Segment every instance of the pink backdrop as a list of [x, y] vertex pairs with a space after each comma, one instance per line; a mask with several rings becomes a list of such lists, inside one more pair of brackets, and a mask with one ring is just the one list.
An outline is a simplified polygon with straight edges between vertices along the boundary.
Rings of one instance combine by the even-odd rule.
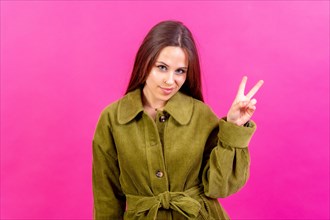
[[92, 218], [91, 155], [91, 145], [94, 129], [100, 112], [105, 106], [123, 95], [138, 47], [147, 31], [157, 22], [167, 19], [177, 19], [183, 21], [194, 33], [200, 52], [206, 101], [220, 117], [225, 115], [235, 95], [241, 77], [245, 74], [249, 76], [248, 89], [261, 78], [266, 83], [256, 96], [258, 100], [257, 111], [253, 119], [258, 123], [258, 129], [251, 143], [250, 150], [252, 159], [250, 180], [238, 194], [220, 200], [233, 219], [329, 219], [329, 1], [217, 1], [206, 2], [190, 1], [179, 2], [169, 1], [158, 2], [76, 1], [1, 1], [1, 219], [88, 219]]

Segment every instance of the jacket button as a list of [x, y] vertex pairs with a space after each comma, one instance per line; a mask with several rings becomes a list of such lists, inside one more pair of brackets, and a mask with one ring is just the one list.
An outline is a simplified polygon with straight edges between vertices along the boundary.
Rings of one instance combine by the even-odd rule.
[[159, 121], [161, 122], [165, 122], [166, 121], [166, 117], [167, 116], [164, 115], [160, 116]]
[[162, 178], [163, 176], [163, 172], [159, 171], [158, 172], [157, 170], [156, 175], [158, 178]]

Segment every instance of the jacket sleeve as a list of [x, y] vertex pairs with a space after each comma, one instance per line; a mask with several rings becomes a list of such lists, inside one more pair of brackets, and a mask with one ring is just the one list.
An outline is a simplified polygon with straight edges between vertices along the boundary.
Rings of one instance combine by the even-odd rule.
[[202, 183], [203, 181], [205, 195], [212, 198], [217, 198], [226, 197], [238, 191], [246, 182], [249, 176], [250, 156], [247, 148], [250, 140], [256, 128], [255, 122], [250, 121], [243, 127], [228, 122], [224, 119], [220, 119], [219, 125], [219, 129], [215, 129], [210, 136], [204, 152], [204, 167], [202, 175]]
[[114, 141], [112, 135], [112, 131], [109, 116], [106, 112], [102, 112], [95, 131], [93, 142], [93, 154], [92, 177], [94, 204], [94, 219], [108, 219], [106, 220], [115, 219], [122, 219], [125, 208], [126, 200], [121, 188], [119, 180], [119, 176], [120, 172], [117, 157]]

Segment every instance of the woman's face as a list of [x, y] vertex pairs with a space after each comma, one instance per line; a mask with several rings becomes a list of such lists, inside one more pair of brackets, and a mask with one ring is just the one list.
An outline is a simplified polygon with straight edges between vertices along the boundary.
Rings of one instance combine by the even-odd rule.
[[156, 108], [164, 106], [169, 99], [176, 93], [177, 93], [186, 80], [186, 76], [188, 67], [188, 58], [186, 54], [182, 48], [173, 46], [169, 46], [162, 49], [156, 61], [149, 74], [143, 89], [143, 93], [145, 97], [151, 106]]

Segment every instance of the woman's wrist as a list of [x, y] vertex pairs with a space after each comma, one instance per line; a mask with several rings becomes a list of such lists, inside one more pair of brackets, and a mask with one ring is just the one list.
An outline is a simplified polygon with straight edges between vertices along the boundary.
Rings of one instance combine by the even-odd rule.
[[225, 119], [225, 120], [230, 123], [234, 124], [238, 126], [245, 127], [249, 127], [250, 121], [249, 119], [247, 122], [246, 122], [242, 124], [235, 121], [233, 121], [229, 119], [228, 118], [227, 116]]

